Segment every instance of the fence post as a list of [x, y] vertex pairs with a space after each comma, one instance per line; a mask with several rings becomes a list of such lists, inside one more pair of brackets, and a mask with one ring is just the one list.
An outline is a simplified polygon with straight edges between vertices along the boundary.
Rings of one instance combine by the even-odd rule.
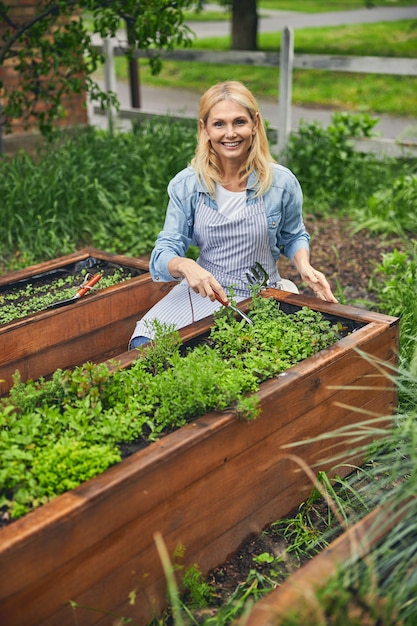
[[[117, 93], [116, 79], [113, 54], [114, 42], [110, 37], [105, 37], [103, 44], [103, 50], [105, 57], [105, 89], [106, 93], [110, 92]], [[108, 125], [108, 129], [111, 134], [113, 133], [114, 123], [114, 108], [110, 105], [107, 110]]]
[[282, 32], [280, 63], [279, 96], [278, 134], [278, 153], [280, 154], [286, 149], [291, 129], [291, 114], [292, 92], [292, 78], [294, 54], [294, 36], [293, 29], [289, 27], [285, 27]]

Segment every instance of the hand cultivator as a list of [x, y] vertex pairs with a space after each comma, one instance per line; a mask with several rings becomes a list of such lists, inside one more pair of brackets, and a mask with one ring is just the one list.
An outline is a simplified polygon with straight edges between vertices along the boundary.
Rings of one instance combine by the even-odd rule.
[[223, 300], [216, 292], [215, 293], [214, 291], [216, 300], [226, 307], [228, 307], [238, 314], [248, 323], [252, 325], [253, 321], [243, 312], [237, 307], [228, 301]]
[[257, 286], [259, 291], [267, 287], [269, 283], [269, 276], [267, 272], [260, 263], [256, 262], [250, 269], [250, 273], [246, 271], [246, 276], [249, 284], [253, 286]]
[[[258, 291], [262, 289], [267, 287], [269, 282], [269, 276], [267, 272], [260, 263], [256, 262], [250, 269], [250, 273], [246, 273], [247, 281], [252, 285], [258, 287]], [[235, 312], [241, 316], [247, 323], [252, 324], [254, 323], [249, 317], [238, 308], [229, 302], [227, 301], [223, 301], [217, 293], [215, 293], [216, 300], [222, 304], [231, 308]]]

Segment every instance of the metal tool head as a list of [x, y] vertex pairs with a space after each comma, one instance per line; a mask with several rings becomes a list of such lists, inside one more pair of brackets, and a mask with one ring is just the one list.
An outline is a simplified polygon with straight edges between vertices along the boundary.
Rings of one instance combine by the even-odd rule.
[[214, 292], [215, 297], [217, 301], [221, 303], [223, 306], [228, 307], [236, 313], [240, 315], [247, 323], [253, 325], [253, 321], [242, 311], [236, 306], [234, 304], [227, 300], [223, 300], [217, 292]]
[[258, 286], [259, 289], [261, 289], [268, 286], [269, 280], [269, 276], [267, 272], [264, 268], [259, 262], [255, 262], [255, 263], [250, 269], [250, 273], [246, 271], [246, 276], [249, 283], [254, 286]]

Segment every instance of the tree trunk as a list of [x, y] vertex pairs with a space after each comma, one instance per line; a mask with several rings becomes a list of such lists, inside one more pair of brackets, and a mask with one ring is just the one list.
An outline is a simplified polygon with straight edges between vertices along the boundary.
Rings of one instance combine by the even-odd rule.
[[232, 50], [257, 50], [257, 31], [258, 25], [257, 4], [257, 0], [233, 0], [232, 7]]
[[[139, 63], [137, 58], [133, 58], [128, 60], [128, 61], [130, 92], [131, 108], [141, 109], [140, 83], [139, 70]], [[135, 47], [135, 36], [130, 24], [126, 22], [127, 37], [129, 45], [132, 47]]]

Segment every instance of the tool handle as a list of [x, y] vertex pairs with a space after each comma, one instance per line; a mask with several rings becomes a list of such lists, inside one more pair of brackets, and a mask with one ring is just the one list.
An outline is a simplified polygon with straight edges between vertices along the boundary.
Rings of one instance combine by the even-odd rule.
[[76, 298], [79, 298], [86, 294], [101, 278], [101, 274], [95, 274], [90, 280], [77, 291]]
[[214, 291], [214, 293], [216, 300], [226, 307], [230, 305], [229, 304], [228, 300], [223, 300], [218, 293]]

